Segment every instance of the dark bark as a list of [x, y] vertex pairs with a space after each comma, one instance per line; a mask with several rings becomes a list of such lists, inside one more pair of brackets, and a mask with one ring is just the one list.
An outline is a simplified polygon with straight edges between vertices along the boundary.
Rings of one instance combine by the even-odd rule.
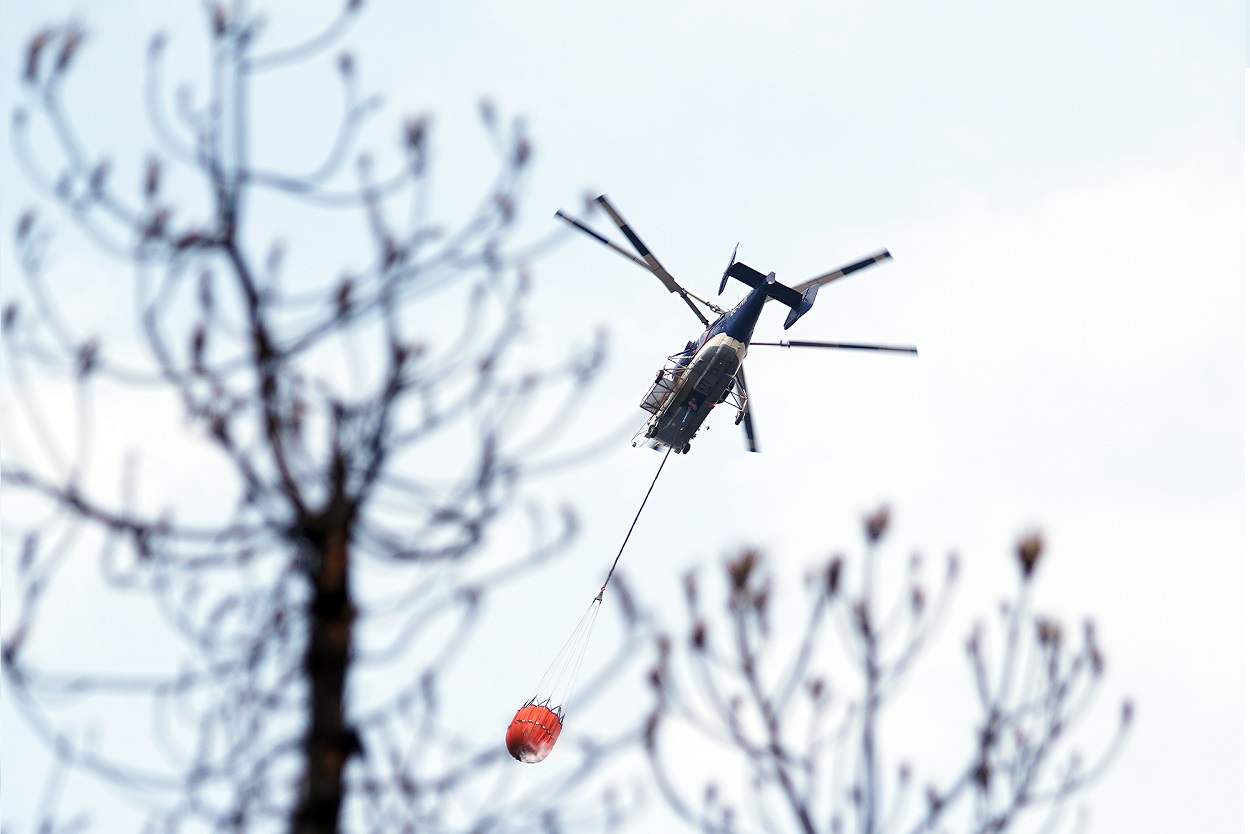
[[321, 523], [312, 522], [305, 534], [313, 560], [312, 589], [307, 611], [308, 627], [305, 667], [309, 689], [307, 701], [307, 726], [303, 746], [307, 766], [299, 802], [294, 812], [292, 830], [300, 834], [332, 834], [339, 829], [340, 812], [345, 792], [343, 775], [350, 757], [360, 752], [360, 742], [356, 730], [346, 721], [344, 695], [350, 659], [355, 613], [350, 584], [350, 544], [351, 512], [340, 508]]

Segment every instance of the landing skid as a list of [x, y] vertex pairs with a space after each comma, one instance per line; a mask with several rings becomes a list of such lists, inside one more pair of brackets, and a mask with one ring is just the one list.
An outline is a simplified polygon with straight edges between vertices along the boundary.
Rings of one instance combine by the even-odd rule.
[[740, 425], [747, 414], [748, 398], [746, 391], [739, 380], [735, 379], [734, 384], [730, 386], [721, 402], [726, 402], [735, 408], [736, 412], [734, 422], [735, 425]]

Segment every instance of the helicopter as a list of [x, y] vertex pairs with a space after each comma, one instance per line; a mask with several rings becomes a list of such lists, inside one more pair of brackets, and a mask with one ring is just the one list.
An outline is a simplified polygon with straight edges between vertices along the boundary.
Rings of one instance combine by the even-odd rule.
[[[718, 292], [721, 296], [730, 277], [751, 287], [746, 296], [729, 310], [688, 291], [663, 267], [604, 194], [595, 199], [636, 250], [637, 256], [577, 219], [558, 210], [555, 216], [653, 273], [670, 293], [677, 294], [706, 328], [702, 334], [666, 360], [639, 406], [652, 415], [638, 433], [656, 450], [666, 447], [681, 454], [689, 453], [691, 441], [715, 406], [726, 401], [735, 409], [735, 425], [743, 425], [749, 452], [758, 452], [743, 362], [750, 346], [801, 347], [879, 351], [918, 355], [916, 347], [857, 343], [806, 341], [751, 342], [754, 329], [768, 300], [777, 300], [790, 309], [782, 328], [787, 330], [813, 307], [819, 287], [892, 258], [888, 250], [882, 250], [791, 287], [777, 281], [775, 272], [764, 274], [736, 259], [737, 245], [721, 278]], [[698, 305], [716, 316], [710, 321]]]

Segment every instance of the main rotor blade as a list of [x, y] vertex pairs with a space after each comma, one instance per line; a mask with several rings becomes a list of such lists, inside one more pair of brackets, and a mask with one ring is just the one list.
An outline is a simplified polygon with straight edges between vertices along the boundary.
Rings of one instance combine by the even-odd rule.
[[577, 219], [565, 214], [561, 210], [557, 210], [555, 217], [564, 221], [570, 225], [592, 237], [601, 243], [646, 269], [650, 270], [649, 266], [645, 261], [602, 235]]
[[596, 199], [629, 240], [652, 273], [668, 288], [670, 292], [683, 293], [683, 289], [659, 262], [627, 223], [616, 210], [605, 195], [600, 195]]
[[748, 451], [753, 452], [759, 452], [755, 437], [753, 422], [750, 410], [750, 400], [747, 390], [745, 374], [744, 368], [739, 367], [736, 377], [737, 382], [741, 389], [742, 395], [745, 401], [743, 425], [748, 445]]
[[[637, 256], [605, 237], [589, 226], [573, 217], [567, 215], [561, 210], [557, 210], [555, 216], [581, 231], [642, 267], [656, 274], [668, 288], [671, 282], [670, 292], [677, 292], [703, 324], [707, 325], [709, 321], [693, 303], [689, 294], [675, 282], [671, 275], [664, 271], [664, 277], [660, 277], [653, 268], [651, 263]], [[722, 312], [718, 307], [695, 296], [694, 297], [718, 312]], [[649, 259], [658, 265], [653, 256]]]
[[793, 347], [805, 347], [893, 352], [908, 353], [918, 356], [918, 349], [914, 346], [901, 346], [859, 343], [826, 342], [789, 340], [782, 340], [778, 342], [749, 342], [750, 346], [775, 346], [788, 348]]
[[615, 208], [604, 194], [595, 199], [605, 210], [638, 252], [647, 267], [664, 285], [672, 293], [677, 293], [703, 324], [707, 325], [709, 321], [694, 303], [691, 296], [659, 262]]
[[823, 285], [861, 270], [874, 265], [884, 260], [893, 259], [888, 250], [883, 249], [857, 261], [845, 265], [815, 278], [793, 285], [793, 289], [801, 293], [812, 286]]

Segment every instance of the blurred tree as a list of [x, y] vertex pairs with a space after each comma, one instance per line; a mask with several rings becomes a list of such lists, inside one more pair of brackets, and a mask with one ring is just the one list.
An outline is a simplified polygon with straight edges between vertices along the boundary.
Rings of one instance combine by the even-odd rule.
[[[808, 577], [806, 597], [801, 626], [773, 629], [775, 590], [760, 553], [748, 550], [726, 564], [726, 619], [707, 614], [696, 574], [686, 578], [686, 638], [661, 637], [659, 662], [650, 677], [657, 700], [644, 737], [651, 767], [666, 801], [687, 823], [705, 832], [890, 832], [1055, 830], [1069, 801], [1102, 774], [1123, 742], [1132, 718], [1132, 703], [1124, 701], [1118, 728], [1093, 762], [1078, 753], [1073, 736], [1100, 686], [1105, 662], [1090, 621], [1074, 644], [1059, 621], [1034, 612], [1030, 592], [1044, 545], [1040, 534], [1028, 534], [1018, 542], [1019, 586], [1013, 600], [1001, 604], [1002, 634], [989, 634], [978, 624], [965, 644], [976, 702], [965, 706], [975, 721], [965, 745], [944, 755], [944, 770], [919, 790], [912, 764], [892, 748], [902, 733], [886, 719], [885, 707], [905, 694], [907, 677], [931, 639], [958, 576], [953, 555], [940, 583], [927, 578], [920, 556], [883, 589], [878, 547], [890, 523], [884, 508], [865, 519], [866, 549], [858, 565], [837, 557]], [[687, 746], [697, 742], [692, 733], [717, 749], [727, 749], [743, 771], [743, 789], [708, 780], [699, 787], [698, 774], [673, 771], [674, 736]], [[959, 690], [940, 693], [948, 701]]]
[[[522, 506], [524, 480], [551, 450], [601, 359], [599, 342], [539, 370], [525, 368], [515, 343], [525, 314], [528, 251], [511, 243], [530, 146], [519, 121], [505, 126], [488, 103], [480, 107], [483, 124], [498, 153], [497, 171], [478, 208], [464, 222], [444, 229], [429, 219], [429, 122], [411, 116], [378, 161], [357, 148], [379, 101], [360, 97], [352, 53], [332, 54], [361, 12], [361, 0], [350, 0], [324, 29], [298, 45], [274, 46], [273, 26], [243, 3], [204, 3], [208, 45], [204, 89], [167, 90], [166, 39], [152, 39], [143, 96], [151, 136], [136, 131], [132, 149], [152, 141], [135, 194], [109, 176], [115, 165], [87, 145], [67, 103], [66, 89], [86, 36], [77, 24], [48, 27], [30, 39], [21, 74], [28, 101], [14, 113], [14, 143], [29, 179], [65, 212], [98, 250], [132, 267], [133, 283], [101, 289], [99, 272], [58, 286], [49, 274], [50, 227], [34, 209], [21, 215], [14, 240], [23, 281], [10, 283], [3, 318], [10, 398], [31, 443], [5, 442], [3, 473], [10, 511], [4, 548], [11, 577], [2, 647], [6, 695], [55, 755], [57, 773], [87, 773], [143, 798], [152, 830], [491, 831], [557, 825], [559, 792], [591, 775], [614, 740], [566, 747], [562, 782], [509, 799], [496, 781], [511, 767], [499, 734], [486, 745], [450, 730], [440, 683], [492, 591], [559, 552], [574, 530], [569, 512]], [[93, 402], [108, 401], [113, 413], [144, 414], [156, 392], [175, 395], [182, 424], [229, 475], [191, 506], [142, 506], [136, 456], [106, 489], [91, 477]], [[95, 553], [101, 592], [152, 600], [179, 658], [166, 672], [148, 672], [149, 624], [128, 635], [96, 669], [59, 669], [46, 637], [65, 570]], [[300, 173], [257, 163], [260, 138], [313, 141], [305, 128], [267, 123], [275, 108], [257, 92], [259, 78], [323, 60], [336, 62], [343, 110], [319, 165]], [[108, 296], [108, 311], [129, 337], [87, 332], [82, 322], [82, 295]], [[124, 725], [122, 744], [106, 744], [78, 731], [93, 709]], [[65, 389], [74, 404], [66, 432], [44, 402]], [[362, 266], [344, 275], [324, 259], [328, 247]], [[52, 830], [66, 812], [51, 801], [42, 824]], [[286, 243], [270, 231], [276, 217], [295, 229]], [[298, 246], [311, 248], [296, 270], [285, 266]], [[487, 532], [503, 529], [509, 546], [491, 548]], [[311, 89], [307, 96], [334, 101], [333, 89]], [[629, 652], [633, 628], [616, 651]], [[330, 222], [343, 231], [320, 239]]]

